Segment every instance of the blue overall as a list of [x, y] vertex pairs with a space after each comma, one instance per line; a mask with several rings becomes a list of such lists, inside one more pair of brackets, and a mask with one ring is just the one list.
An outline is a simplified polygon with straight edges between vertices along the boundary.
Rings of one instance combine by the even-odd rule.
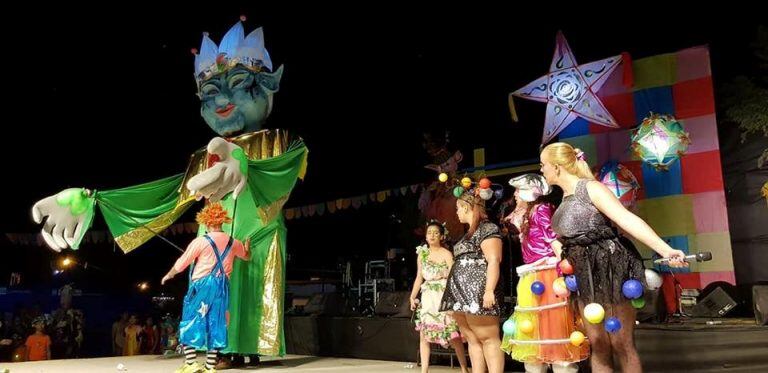
[[208, 275], [193, 281], [192, 276], [194, 265], [190, 266], [190, 278], [188, 291], [184, 299], [182, 317], [180, 324], [180, 343], [201, 350], [224, 349], [227, 345], [227, 336], [226, 313], [229, 302], [229, 283], [223, 265], [223, 260], [228, 255], [234, 240], [230, 238], [224, 251], [221, 255], [215, 243], [209, 236], [205, 235], [216, 257], [216, 264]]

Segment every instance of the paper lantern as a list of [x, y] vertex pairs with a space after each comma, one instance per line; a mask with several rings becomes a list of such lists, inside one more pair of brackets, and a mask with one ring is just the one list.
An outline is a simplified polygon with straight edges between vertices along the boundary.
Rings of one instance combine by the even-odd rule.
[[632, 131], [631, 143], [631, 147], [634, 153], [645, 162], [652, 166], [658, 171], [668, 170], [669, 166], [685, 154], [690, 143], [689, 135], [684, 130], [682, 124], [673, 117], [668, 115], [651, 114], [643, 120], [639, 127]]

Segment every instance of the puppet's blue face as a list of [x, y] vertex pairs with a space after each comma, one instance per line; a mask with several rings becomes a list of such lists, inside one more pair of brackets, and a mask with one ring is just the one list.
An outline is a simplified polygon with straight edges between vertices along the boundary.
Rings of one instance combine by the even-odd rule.
[[227, 71], [212, 77], [202, 82], [200, 90], [201, 106], [201, 115], [209, 126], [218, 134], [222, 136], [235, 136], [240, 134], [259, 130], [269, 114], [272, 94], [277, 91], [282, 71], [280, 68], [276, 73], [262, 72], [253, 72], [241, 66], [237, 66]]

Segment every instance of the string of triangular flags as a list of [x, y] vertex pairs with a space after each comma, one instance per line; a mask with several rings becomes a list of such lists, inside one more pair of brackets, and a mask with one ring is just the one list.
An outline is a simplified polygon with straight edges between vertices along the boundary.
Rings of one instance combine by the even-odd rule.
[[[425, 184], [414, 184], [346, 198], [341, 198], [324, 202], [284, 209], [285, 218], [290, 220], [318, 216], [322, 216], [326, 213], [332, 214], [338, 211], [346, 210], [351, 208], [356, 210], [370, 203], [382, 203], [391, 198], [419, 193], [423, 188]], [[43, 236], [39, 233], [5, 233], [6, 238], [14, 245], [27, 246], [45, 246]], [[198, 224], [194, 222], [173, 224], [163, 231], [164, 236], [172, 236], [182, 234], [193, 234], [198, 232]], [[91, 230], [85, 234], [82, 242], [98, 244], [103, 243], [111, 243], [115, 240], [107, 230]]]
[[380, 203], [384, 202], [390, 198], [419, 193], [425, 184], [413, 184], [396, 188], [345, 198], [341, 198], [313, 204], [289, 208], [284, 209], [284, 216], [289, 220], [318, 216], [322, 216], [326, 213], [332, 214], [342, 210], [346, 210], [351, 208], [356, 210], [370, 203]]
[[[5, 236], [13, 245], [28, 246], [46, 246], [41, 234], [39, 233], [6, 233]], [[173, 224], [163, 231], [163, 236], [186, 234], [193, 234], [198, 232], [198, 224], [194, 222], [180, 223]], [[103, 243], [112, 243], [114, 239], [109, 231], [103, 230], [93, 230], [86, 233], [83, 239], [83, 243], [92, 243], [96, 244]]]

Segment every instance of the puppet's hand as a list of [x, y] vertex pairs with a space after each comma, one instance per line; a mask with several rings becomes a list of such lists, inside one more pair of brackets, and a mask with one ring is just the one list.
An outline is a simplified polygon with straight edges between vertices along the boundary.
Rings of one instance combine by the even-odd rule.
[[211, 139], [207, 147], [208, 153], [218, 156], [219, 161], [211, 167], [190, 179], [187, 184], [187, 188], [199, 198], [202, 197], [208, 198], [211, 202], [216, 202], [220, 200], [229, 193], [232, 192], [235, 200], [246, 186], [247, 179], [248, 161], [242, 148], [219, 137]]
[[93, 208], [93, 201], [88, 190], [79, 188], [70, 188], [40, 200], [32, 208], [32, 216], [34, 221], [39, 224], [45, 221], [41, 232], [42, 236], [49, 247], [58, 252], [72, 246], [75, 242], [76, 237], [80, 236], [82, 229], [88, 229], [84, 225], [88, 209]]

